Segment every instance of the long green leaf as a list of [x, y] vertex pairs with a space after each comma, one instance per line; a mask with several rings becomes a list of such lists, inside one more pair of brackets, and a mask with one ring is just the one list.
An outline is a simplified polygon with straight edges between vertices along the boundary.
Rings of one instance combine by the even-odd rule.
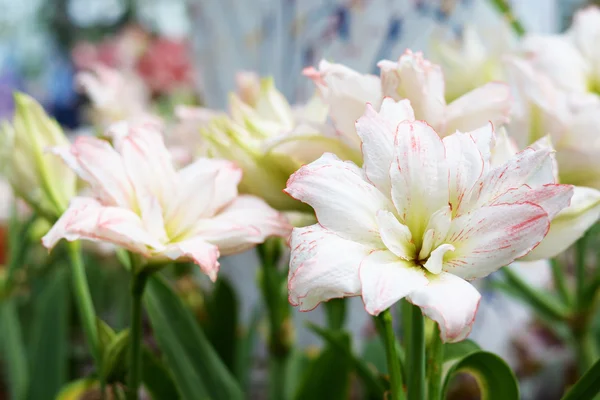
[[155, 275], [149, 279], [144, 300], [157, 342], [173, 374], [174, 381], [183, 399], [201, 399], [230, 400], [243, 399], [243, 393], [233, 377], [221, 360], [198, 325], [190, 311], [164, 280]]
[[143, 384], [147, 391], [152, 394], [152, 398], [158, 400], [163, 399], [176, 400], [180, 398], [172, 378], [170, 371], [168, 371], [160, 360], [146, 348], [144, 348], [142, 354], [143, 359], [142, 374], [142, 378]]
[[239, 346], [237, 347], [235, 375], [243, 391], [248, 391], [250, 380], [250, 373], [252, 369], [253, 355], [253, 351], [258, 338], [258, 331], [259, 323], [261, 318], [262, 312], [260, 307], [256, 307], [252, 314], [250, 322], [245, 332], [239, 342]]
[[10, 398], [16, 400], [25, 400], [28, 384], [28, 375], [26, 355], [21, 328], [21, 324], [18, 316], [16, 303], [14, 299], [8, 299], [2, 304], [0, 304], [0, 318], [2, 329], [2, 342], [1, 342], [3, 357], [6, 363], [4, 370], [7, 371], [10, 394]]
[[61, 388], [67, 382], [68, 374], [68, 327], [69, 320], [68, 315], [69, 301], [68, 268], [56, 268], [44, 284], [44, 288], [35, 301], [34, 317], [32, 321], [31, 344], [29, 357], [30, 363], [30, 382], [28, 398], [32, 400], [54, 398]]
[[[335, 338], [336, 345], [331, 345], [327, 344], [318, 357], [310, 363], [303, 376], [300, 386], [295, 394], [294, 399], [299, 400], [310, 399], [345, 400], [349, 398], [350, 380], [350, 375], [352, 371], [352, 364], [350, 344], [350, 336], [346, 333], [341, 331], [329, 332], [337, 337]], [[340, 351], [338, 345], [342, 346], [343, 350]]]
[[598, 360], [583, 376], [580, 380], [575, 383], [567, 392], [561, 400], [588, 400], [593, 398], [600, 393], [600, 360]]
[[444, 362], [446, 362], [462, 358], [467, 355], [474, 352], [480, 351], [482, 349], [473, 341], [468, 339], [460, 342], [454, 343], [448, 343], [444, 344]]
[[[336, 349], [340, 352], [342, 357], [346, 357], [350, 360], [355, 371], [362, 381], [370, 398], [383, 398], [386, 389], [382, 382], [368, 364], [357, 357], [346, 343], [345, 337], [338, 334], [334, 331], [324, 329], [313, 324], [309, 324], [310, 329], [324, 339], [329, 346]], [[387, 370], [384, 359], [383, 364]]]
[[444, 388], [443, 393], [446, 394], [451, 380], [459, 373], [467, 373], [473, 376], [477, 382], [479, 386], [482, 399], [491, 400], [508, 400], [519, 399], [519, 392], [518, 383], [513, 372], [507, 364], [498, 356], [492, 353], [481, 351], [476, 351], [468, 354], [452, 365], [446, 375], [444, 382]]
[[206, 298], [205, 307], [207, 314], [207, 319], [203, 325], [207, 337], [225, 365], [228, 367], [231, 372], [235, 372], [235, 360], [238, 342], [237, 341], [238, 302], [233, 288], [229, 282], [223, 277], [219, 277], [215, 285], [213, 292]]

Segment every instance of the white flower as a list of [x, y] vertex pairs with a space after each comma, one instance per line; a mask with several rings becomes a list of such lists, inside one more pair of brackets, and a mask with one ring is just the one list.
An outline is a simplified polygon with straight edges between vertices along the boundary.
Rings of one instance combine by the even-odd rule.
[[358, 149], [361, 142], [356, 133], [354, 123], [364, 112], [367, 103], [371, 104], [374, 109], [378, 110], [384, 98], [389, 97], [396, 100], [405, 99], [409, 100], [417, 120], [425, 120], [439, 133], [444, 136], [458, 130], [467, 131], [475, 129], [490, 121], [497, 125], [501, 125], [507, 122], [510, 109], [510, 93], [507, 84], [492, 82], [472, 90], [449, 104], [445, 101], [445, 81], [440, 67], [423, 58], [422, 54], [408, 50], [395, 62], [384, 60], [377, 63], [381, 70], [380, 77], [359, 73], [345, 66], [321, 61], [318, 71], [310, 67], [305, 72], [315, 83], [324, 101], [329, 107], [331, 119], [348, 144]]
[[186, 259], [194, 261], [212, 280], [216, 279], [219, 267], [218, 256], [236, 253], [250, 248], [272, 235], [287, 237], [290, 227], [282, 215], [269, 207], [263, 200], [252, 196], [238, 195], [237, 186], [242, 176], [242, 171], [229, 161], [200, 158], [185, 168], [176, 171], [160, 133], [153, 124], [128, 126], [128, 134], [111, 146], [108, 142], [92, 137], [79, 137], [70, 148], [54, 150], [90, 186], [95, 198], [78, 197], [73, 199], [69, 207], [43, 239], [44, 247], [51, 248], [62, 238], [71, 241], [81, 239], [115, 244], [153, 261]]
[[306, 312], [332, 297], [362, 296], [367, 312], [376, 315], [404, 297], [422, 309], [423, 313], [438, 322], [444, 341], [459, 341], [468, 336], [481, 296], [468, 280], [483, 277], [525, 255], [537, 246], [548, 232], [552, 218], [569, 204], [573, 191], [572, 186], [556, 184], [551, 150], [547, 148], [527, 148], [496, 168], [490, 164], [494, 135], [490, 124], [470, 133], [457, 132], [442, 139], [430, 126], [421, 121], [411, 122], [406, 101], [395, 102], [386, 98], [379, 114], [369, 105], [364, 116], [357, 121], [356, 128], [362, 143], [364, 163], [362, 168], [329, 154], [302, 168], [289, 179], [286, 192], [313, 207], [319, 223], [308, 227], [295, 229], [292, 234], [289, 279], [289, 300]]

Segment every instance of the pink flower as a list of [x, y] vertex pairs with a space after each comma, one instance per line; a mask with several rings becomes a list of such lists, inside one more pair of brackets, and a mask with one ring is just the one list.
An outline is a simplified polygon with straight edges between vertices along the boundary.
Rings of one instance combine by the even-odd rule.
[[194, 77], [193, 70], [189, 56], [187, 43], [168, 39], [160, 38], [154, 41], [137, 63], [137, 71], [147, 84], [154, 92], [161, 93], [165, 93], [180, 87], [193, 84]]
[[357, 145], [361, 142], [356, 135], [354, 123], [364, 112], [366, 103], [370, 103], [377, 110], [385, 96], [396, 100], [407, 99], [412, 106], [416, 119], [425, 120], [439, 133], [444, 136], [452, 133], [456, 130], [469, 131], [477, 128], [490, 121], [496, 125], [507, 123], [510, 110], [510, 88], [504, 83], [492, 82], [479, 87], [467, 93], [448, 104], [445, 99], [445, 84], [443, 75], [440, 67], [423, 58], [422, 54], [408, 50], [395, 62], [384, 60], [377, 63], [381, 70], [380, 78], [372, 75], [364, 75], [340, 64], [332, 64], [321, 60], [318, 71], [310, 67], [303, 72], [314, 81], [325, 102], [330, 107], [330, 116], [336, 127], [350, 143]]
[[457, 132], [442, 139], [432, 127], [421, 121], [410, 121], [413, 114], [406, 100], [396, 102], [385, 98], [378, 114], [370, 104], [355, 126], [361, 140], [364, 163], [362, 168], [328, 154], [298, 170], [288, 181], [286, 192], [314, 208], [319, 224], [294, 229], [291, 238], [291, 256], [289, 276], [289, 301], [306, 312], [322, 302], [337, 297], [361, 295], [368, 313], [376, 315], [404, 297], [422, 309], [423, 313], [439, 323], [443, 341], [459, 341], [468, 336], [480, 301], [480, 293], [467, 281], [485, 276], [529, 253], [547, 234], [552, 218], [569, 204], [573, 191], [572, 186], [556, 184], [551, 150], [547, 148], [528, 148], [498, 166], [491, 166], [490, 159], [495, 136], [491, 124], [469, 133]]
[[174, 169], [160, 132], [151, 123], [130, 127], [128, 135], [115, 143], [114, 149], [108, 142], [92, 137], [79, 137], [69, 149], [55, 149], [56, 153], [90, 186], [96, 198], [75, 198], [67, 210], [43, 239], [44, 246], [50, 249], [62, 238], [72, 241], [80, 239], [111, 243], [140, 254], [152, 261], [192, 259], [212, 280], [216, 279], [219, 266], [218, 257], [243, 251], [263, 241], [269, 236], [287, 237], [290, 228], [286, 220], [259, 198], [251, 196], [238, 196], [237, 186], [241, 178], [241, 170], [229, 161], [200, 158], [192, 164], [178, 171]]

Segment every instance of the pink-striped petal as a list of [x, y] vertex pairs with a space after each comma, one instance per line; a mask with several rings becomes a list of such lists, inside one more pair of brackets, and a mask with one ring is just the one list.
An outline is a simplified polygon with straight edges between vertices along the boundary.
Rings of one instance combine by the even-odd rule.
[[368, 103], [364, 115], [356, 121], [356, 131], [362, 142], [361, 147], [364, 161], [363, 168], [367, 177], [379, 190], [391, 197], [390, 168], [393, 158], [394, 140], [398, 124], [403, 121], [414, 121], [414, 113], [408, 100], [395, 101], [388, 97], [384, 99], [379, 113]]
[[537, 246], [547, 233], [550, 225], [550, 221], [546, 212], [542, 207], [531, 203], [518, 203], [514, 204], [500, 204], [481, 207], [467, 214], [461, 215], [453, 220], [445, 242], [453, 245], [455, 249], [444, 262], [444, 270], [468, 280], [484, 277], [500, 268], [509, 264], [516, 259], [523, 256]]
[[199, 220], [194, 227], [192, 235], [197, 236], [219, 248], [221, 255], [228, 255], [238, 253], [249, 249], [273, 236], [288, 238], [292, 228], [285, 217], [280, 213], [271, 208], [260, 198], [248, 195], [242, 195], [237, 197], [224, 209], [213, 217]]
[[361, 285], [359, 277], [359, 268], [361, 260], [368, 255], [371, 249], [360, 244], [341, 237], [317, 224], [303, 228], [295, 228], [292, 233], [290, 246], [292, 250], [288, 280], [289, 302], [295, 306], [299, 306], [301, 311], [308, 311], [313, 309], [321, 302], [336, 298], [351, 296], [357, 296], [361, 294]]
[[435, 131], [425, 123], [418, 121], [414, 122], [402, 122], [398, 127], [395, 144], [395, 159], [391, 166], [390, 173], [392, 184], [392, 199], [402, 223], [410, 228], [415, 245], [419, 247], [428, 222], [432, 214], [448, 204], [448, 168], [445, 158], [445, 150], [442, 141]]
[[394, 205], [374, 186], [365, 180], [362, 170], [352, 163], [340, 161], [336, 156], [327, 153], [316, 161], [301, 168], [289, 178], [285, 191], [293, 197], [312, 206], [320, 224], [345, 238], [365, 243], [380, 244], [377, 222], [375, 217], [378, 210], [392, 210]]
[[161, 253], [172, 260], [177, 260], [181, 261], [190, 260], [197, 264], [206, 275], [214, 282], [216, 280], [220, 265], [218, 259], [220, 255], [218, 247], [205, 241], [199, 237], [195, 237], [171, 244]]

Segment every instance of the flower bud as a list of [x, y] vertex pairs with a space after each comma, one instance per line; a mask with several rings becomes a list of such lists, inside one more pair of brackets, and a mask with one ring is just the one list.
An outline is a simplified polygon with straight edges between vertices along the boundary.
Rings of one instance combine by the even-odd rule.
[[47, 216], [59, 216], [67, 207], [70, 199], [75, 194], [76, 180], [74, 173], [58, 158], [46, 153], [48, 148], [59, 146], [68, 145], [69, 142], [59, 124], [48, 116], [40, 105], [33, 98], [21, 93], [15, 93], [16, 110], [12, 124], [4, 122], [1, 129], [6, 151], [4, 171], [16, 195], [24, 199], [35, 209]]

